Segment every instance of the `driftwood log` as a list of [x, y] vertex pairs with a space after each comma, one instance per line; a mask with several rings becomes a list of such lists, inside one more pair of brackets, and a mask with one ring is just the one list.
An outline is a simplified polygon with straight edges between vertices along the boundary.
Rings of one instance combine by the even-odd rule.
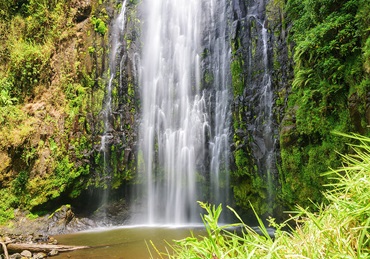
[[10, 243], [12, 244], [7, 244], [7, 250], [10, 252], [21, 252], [25, 250], [27, 250], [31, 252], [45, 252], [47, 253], [53, 250], [56, 250], [60, 252], [73, 251], [77, 250], [91, 248], [88, 246], [78, 246], [58, 245], [40, 244], [36, 244], [16, 243]]
[[6, 246], [8, 242], [0, 242], [2, 249], [4, 253], [5, 259], [9, 259], [9, 254], [8, 253], [7, 246]]

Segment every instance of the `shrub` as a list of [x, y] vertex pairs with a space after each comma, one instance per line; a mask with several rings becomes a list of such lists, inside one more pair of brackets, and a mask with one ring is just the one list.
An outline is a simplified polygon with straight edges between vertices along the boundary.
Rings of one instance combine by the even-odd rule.
[[30, 94], [32, 91], [34, 86], [41, 83], [47, 83], [51, 76], [50, 62], [50, 58], [52, 50], [50, 46], [30, 43], [22, 41], [18, 41], [13, 47], [11, 54], [11, 62], [10, 60], [11, 72], [15, 82], [14, 84], [16, 93], [20, 96], [24, 96]]
[[94, 29], [95, 31], [102, 35], [106, 35], [104, 34], [106, 33], [108, 29], [107, 26], [103, 20], [99, 18], [97, 18], [93, 16], [91, 19], [92, 25], [93, 23]]
[[6, 78], [2, 78], [1, 80], [0, 78], [0, 107], [3, 107], [16, 104], [18, 100], [17, 98], [13, 96], [12, 92], [13, 88], [13, 84], [10, 80]]

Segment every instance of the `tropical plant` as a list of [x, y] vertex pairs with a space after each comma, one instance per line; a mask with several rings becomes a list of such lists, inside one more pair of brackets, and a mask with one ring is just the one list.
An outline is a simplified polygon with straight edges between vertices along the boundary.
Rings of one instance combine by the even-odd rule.
[[1, 79], [0, 80], [0, 107], [3, 107], [16, 104], [18, 100], [16, 97], [12, 96], [12, 91], [13, 85], [7, 78], [3, 78]]
[[294, 62], [294, 76], [288, 99], [285, 115], [290, 115], [291, 119], [287, 120], [288, 116], [284, 116], [283, 125], [288, 131], [280, 135], [281, 151], [281, 169], [280, 180], [282, 192], [280, 196], [282, 203], [293, 208], [294, 204], [298, 203], [305, 207], [313, 204], [305, 199], [309, 193], [313, 201], [320, 202], [324, 200], [322, 194], [325, 189], [326, 177], [319, 174], [328, 167], [337, 168], [340, 164], [339, 156], [333, 150], [346, 153], [346, 147], [338, 136], [333, 136], [330, 132], [334, 130], [342, 132], [360, 132], [364, 134], [370, 134], [367, 126], [369, 122], [366, 116], [366, 96], [370, 89], [369, 50], [368, 43], [370, 22], [367, 14], [370, 7], [370, 2], [365, 0], [288, 0], [285, 7], [287, 23], [292, 25], [289, 31], [289, 39], [293, 47], [291, 51]]
[[[325, 192], [324, 196], [330, 203], [326, 205], [316, 205], [316, 211], [312, 212], [302, 207], [298, 206], [293, 216], [281, 224], [277, 224], [274, 219], [269, 219], [270, 225], [275, 230], [273, 234], [266, 228], [261, 219], [257, 216], [259, 224], [258, 228], [252, 228], [245, 224], [235, 211], [229, 207], [234, 213], [241, 223], [220, 226], [217, 222], [223, 208], [203, 203], [199, 204], [208, 214], [202, 217], [207, 235], [203, 236], [192, 236], [175, 242], [175, 244], [169, 244], [169, 249], [165, 252], [161, 252], [153, 245], [155, 253], [151, 253], [151, 258], [155, 258], [155, 254], [160, 258], [210, 258], [214, 259], [241, 258], [370, 258], [370, 138], [354, 134], [350, 135], [338, 133], [337, 134], [359, 142], [355, 144], [349, 144], [352, 150], [351, 154], [343, 155], [343, 166], [338, 169], [325, 173], [333, 182], [328, 184], [329, 190]], [[240, 231], [235, 230], [240, 227]]]

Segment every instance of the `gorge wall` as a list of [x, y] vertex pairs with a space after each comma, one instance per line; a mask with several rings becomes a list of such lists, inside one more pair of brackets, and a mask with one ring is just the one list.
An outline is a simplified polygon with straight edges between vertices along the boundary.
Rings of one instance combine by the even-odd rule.
[[[113, 79], [116, 86], [112, 91], [112, 111], [108, 119], [109, 126], [104, 125], [102, 112], [106, 99], [106, 86], [110, 77], [108, 60], [111, 47], [112, 23], [123, 6], [121, 2], [78, 0], [58, 1], [26, 0], [15, 3], [0, 3], [0, 92], [0, 223], [13, 217], [14, 207], [40, 215], [69, 202], [78, 212], [93, 213], [102, 203], [102, 193], [109, 191], [110, 201], [134, 201], [129, 194], [137, 168], [137, 145], [141, 104], [137, 78], [138, 60], [135, 54], [142, 47], [139, 39], [142, 13], [137, 10], [138, 1], [132, 0], [126, 1], [126, 19], [120, 60], [114, 61], [122, 75]], [[269, 0], [233, 0], [230, 12], [230, 26], [232, 92], [230, 140], [230, 180], [236, 207], [247, 212], [251, 203], [260, 214], [280, 214], [281, 208], [291, 208], [297, 203], [308, 207], [312, 201], [321, 201], [321, 192], [328, 180], [320, 174], [340, 163], [336, 151], [345, 153], [345, 143], [331, 131], [369, 133], [367, 126], [370, 122], [370, 55], [369, 20], [370, 4], [366, 1], [323, 1]], [[101, 136], [105, 132], [109, 133], [103, 153]], [[260, 81], [270, 91], [258, 92]], [[210, 78], [204, 73], [203, 83], [210, 84]], [[261, 96], [270, 103], [262, 108]]]

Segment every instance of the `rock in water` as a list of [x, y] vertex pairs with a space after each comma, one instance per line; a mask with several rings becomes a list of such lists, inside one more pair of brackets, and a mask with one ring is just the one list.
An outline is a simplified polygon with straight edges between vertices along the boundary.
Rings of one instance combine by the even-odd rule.
[[58, 250], [54, 249], [52, 250], [47, 254], [50, 256], [54, 256], [59, 254]]
[[42, 252], [38, 253], [33, 256], [33, 259], [40, 259], [47, 258], [47, 254], [46, 254]]
[[24, 257], [31, 258], [32, 257], [32, 253], [28, 250], [25, 250], [21, 252], [21, 256]]

